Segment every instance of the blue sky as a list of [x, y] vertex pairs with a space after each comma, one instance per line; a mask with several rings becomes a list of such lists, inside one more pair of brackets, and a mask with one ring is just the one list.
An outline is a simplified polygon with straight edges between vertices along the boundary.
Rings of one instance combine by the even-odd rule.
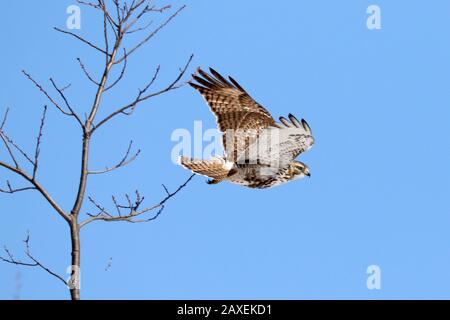
[[[317, 144], [300, 159], [310, 166], [312, 177], [269, 190], [252, 190], [229, 184], [207, 185], [204, 177], [198, 177], [169, 204], [158, 220], [147, 224], [93, 223], [82, 231], [82, 297], [86, 299], [185, 299], [248, 298], [291, 299], [450, 298], [450, 210], [448, 198], [450, 190], [450, 99], [448, 95], [450, 80], [450, 1], [277, 1], [171, 1], [175, 7], [188, 4], [184, 12], [130, 60], [127, 79], [104, 99], [100, 115], [106, 115], [117, 103], [128, 102], [151, 76], [156, 65], [161, 64], [160, 88], [170, 81], [192, 52], [195, 56], [191, 69], [210, 66], [226, 75], [231, 75], [276, 116], [292, 113], [309, 121]], [[12, 1], [4, 3], [4, 19], [0, 33], [4, 45], [0, 61], [0, 111], [11, 107], [7, 129], [11, 136], [28, 148], [32, 149], [42, 107], [47, 101], [20, 73], [23, 68], [48, 87], [50, 75], [61, 84], [72, 83], [68, 94], [77, 110], [85, 112], [92, 101], [94, 90], [81, 73], [75, 59], [79, 56], [91, 70], [98, 72], [103, 60], [97, 53], [79, 43], [52, 30], [52, 26], [65, 27], [66, 8], [75, 1], [46, 1], [33, 1], [24, 6]], [[107, 204], [111, 194], [121, 195], [139, 188], [151, 204], [165, 195], [161, 183], [173, 189], [190, 175], [170, 161], [172, 131], [178, 128], [193, 130], [195, 120], [201, 120], [205, 129], [214, 127], [214, 120], [200, 96], [188, 86], [144, 103], [132, 117], [119, 117], [108, 125], [93, 140], [91, 165], [99, 169], [120, 159], [130, 139], [144, 151], [134, 164], [103, 177], [91, 177], [88, 194]], [[0, 242], [20, 257], [23, 251], [22, 240], [30, 229], [32, 252], [50, 267], [63, 275], [69, 262], [69, 242], [67, 226], [36, 193], [26, 192], [12, 196], [0, 194]], [[40, 180], [65, 209], [72, 205], [77, 184], [80, 135], [75, 125], [50, 108], [42, 149]], [[44, 272], [0, 263], [0, 299], [65, 299], [69, 296], [63, 285]], [[82, 28], [78, 33], [100, 43], [101, 19], [91, 10], [82, 8]], [[381, 7], [381, 30], [366, 29], [366, 8], [373, 3]], [[368, 290], [366, 268], [377, 264], [381, 270], [381, 290]], [[24, 183], [2, 169], [0, 184], [8, 179], [19, 187]], [[5, 149], [1, 149], [0, 158], [6, 160]], [[111, 267], [105, 271], [111, 257]]]

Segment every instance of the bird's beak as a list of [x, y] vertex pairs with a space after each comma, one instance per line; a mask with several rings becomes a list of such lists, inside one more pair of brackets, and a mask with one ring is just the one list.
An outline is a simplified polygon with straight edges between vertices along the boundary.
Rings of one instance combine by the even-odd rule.
[[306, 176], [311, 177], [311, 174], [308, 172], [306, 175]]

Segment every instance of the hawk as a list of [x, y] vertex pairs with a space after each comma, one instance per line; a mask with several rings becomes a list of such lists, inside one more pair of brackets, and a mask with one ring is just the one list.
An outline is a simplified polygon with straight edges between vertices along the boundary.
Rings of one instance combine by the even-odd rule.
[[276, 122], [268, 111], [254, 100], [232, 77], [226, 79], [213, 69], [209, 68], [210, 74], [198, 68], [198, 74], [193, 74], [193, 80], [188, 83], [203, 96], [216, 118], [218, 128], [223, 134], [222, 139], [225, 155], [207, 160], [194, 159], [186, 157], [180, 157], [180, 164], [185, 168], [202, 175], [209, 177], [208, 184], [214, 184], [225, 181], [248, 187], [261, 189], [275, 186], [311, 175], [307, 165], [294, 159], [299, 155], [312, 147], [314, 140], [310, 127], [304, 119], [299, 121], [290, 113], [287, 118], [279, 117], [280, 122]]

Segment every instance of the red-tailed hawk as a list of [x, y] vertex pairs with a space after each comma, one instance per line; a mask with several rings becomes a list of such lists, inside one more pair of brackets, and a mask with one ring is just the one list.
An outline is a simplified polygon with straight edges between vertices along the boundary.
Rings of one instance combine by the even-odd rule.
[[189, 82], [205, 99], [216, 119], [219, 130], [223, 133], [224, 156], [206, 160], [193, 159], [181, 156], [180, 162], [182, 166], [194, 172], [212, 178], [207, 183], [212, 184], [227, 181], [252, 188], [267, 188], [311, 175], [307, 165], [294, 159], [303, 152], [311, 148], [314, 142], [310, 128], [305, 120], [298, 121], [293, 115], [289, 114], [288, 119], [280, 117], [280, 123], [276, 122], [267, 110], [251, 98], [249, 94], [231, 77], [227, 80], [210, 67], [210, 75], [199, 68], [193, 78], [197, 83]]

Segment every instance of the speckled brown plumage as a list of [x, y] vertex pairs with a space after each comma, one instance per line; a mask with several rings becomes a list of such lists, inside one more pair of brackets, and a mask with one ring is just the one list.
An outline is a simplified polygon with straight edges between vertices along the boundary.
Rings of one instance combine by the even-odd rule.
[[[223, 144], [225, 151], [225, 157], [211, 160], [197, 160], [182, 158], [181, 165], [197, 173], [213, 178], [210, 182], [215, 183], [225, 180], [234, 183], [253, 188], [266, 188], [309, 175], [309, 168], [301, 162], [294, 160], [298, 155], [311, 147], [314, 142], [309, 125], [304, 120], [298, 121], [293, 115], [289, 114], [289, 120], [280, 116], [280, 123], [276, 122], [265, 108], [259, 104], [230, 76], [228, 80], [211, 68], [209, 74], [199, 68], [189, 84], [203, 96], [216, 118], [218, 128], [223, 134]], [[261, 151], [260, 142], [267, 142], [269, 146]], [[258, 153], [255, 158], [250, 151], [257, 146]], [[278, 140], [271, 138], [275, 133]]]

